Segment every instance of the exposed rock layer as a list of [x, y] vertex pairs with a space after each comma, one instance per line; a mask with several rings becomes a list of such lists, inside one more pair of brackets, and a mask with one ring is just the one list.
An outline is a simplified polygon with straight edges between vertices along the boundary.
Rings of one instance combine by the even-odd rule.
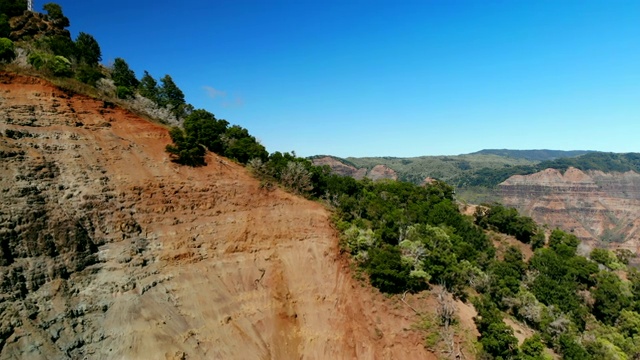
[[351, 165], [342, 162], [330, 156], [324, 156], [313, 159], [313, 164], [317, 166], [329, 166], [334, 173], [344, 176], [349, 176], [354, 178], [360, 180], [366, 177], [373, 180], [387, 179], [398, 180], [398, 175], [394, 170], [385, 165], [379, 164], [370, 169], [364, 168], [357, 168]]
[[625, 248], [640, 253], [640, 175], [634, 172], [618, 173], [604, 173], [600, 171], [582, 171], [574, 168], [570, 168], [564, 173], [554, 169], [548, 169], [534, 174], [523, 176], [519, 175], [511, 177], [499, 185], [502, 200], [505, 205], [515, 207], [520, 211], [534, 218], [537, 222], [560, 228], [573, 233], [590, 246], [617, 248]]
[[322, 206], [281, 191], [264, 189], [241, 167], [221, 157], [208, 154], [206, 167], [188, 168], [171, 163], [163, 149], [170, 139], [165, 128], [148, 122], [110, 104], [60, 90], [39, 79], [0, 73], [0, 243], [0, 359], [126, 358], [237, 359], [381, 359], [436, 358], [424, 349], [420, 334], [410, 329], [415, 319], [405, 306], [393, 306], [376, 291], [360, 286], [339, 253], [337, 237]]

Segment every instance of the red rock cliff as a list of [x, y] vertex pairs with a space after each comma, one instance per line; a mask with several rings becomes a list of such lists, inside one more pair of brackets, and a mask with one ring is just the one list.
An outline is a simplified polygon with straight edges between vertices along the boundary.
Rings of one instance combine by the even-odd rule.
[[554, 169], [548, 169], [531, 175], [511, 177], [499, 185], [502, 200], [505, 205], [515, 207], [523, 213], [532, 217], [538, 222], [549, 224], [552, 228], [557, 227], [574, 233], [589, 246], [595, 246], [615, 248], [625, 248], [640, 253], [640, 175], [634, 172], [620, 173], [605, 173], [598, 171], [583, 171], [570, 167], [564, 174]]
[[406, 307], [393, 307], [384, 297], [354, 280], [347, 264], [339, 254], [337, 237], [323, 206], [278, 190], [263, 190], [244, 168], [216, 155], [207, 155], [207, 167], [187, 168], [170, 162], [163, 148], [170, 140], [166, 129], [104, 102], [78, 95], [68, 94], [39, 79], [0, 73], [0, 241], [0, 358], [185, 359], [397, 359], [436, 358], [423, 348], [421, 335], [410, 329], [416, 319]]

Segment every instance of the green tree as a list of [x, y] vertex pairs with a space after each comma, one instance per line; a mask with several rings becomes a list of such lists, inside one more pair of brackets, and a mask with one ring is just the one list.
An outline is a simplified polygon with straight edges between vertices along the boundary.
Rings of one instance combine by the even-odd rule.
[[[228, 128], [225, 132], [224, 136], [225, 148], [224, 155], [241, 163], [246, 164], [250, 159], [257, 158], [261, 159], [263, 161], [267, 161], [268, 154], [264, 146], [257, 142], [256, 138], [249, 134], [248, 130], [237, 125], [235, 125]], [[309, 170], [305, 168], [305, 172], [309, 173]]]
[[226, 120], [219, 120], [211, 113], [203, 109], [197, 109], [184, 119], [184, 128], [187, 138], [190, 147], [196, 146], [201, 147], [218, 154], [223, 154], [225, 150], [225, 143], [222, 137], [225, 133], [229, 124]]
[[174, 161], [181, 164], [191, 166], [200, 166], [205, 165], [204, 157], [205, 151], [202, 147], [193, 144], [192, 140], [188, 138], [184, 131], [178, 127], [173, 127], [170, 131], [170, 136], [174, 144], [166, 146], [166, 151], [174, 156]]
[[544, 360], [543, 352], [545, 347], [539, 334], [534, 334], [533, 336], [526, 339], [520, 347], [521, 351], [520, 360]]
[[492, 204], [483, 204], [483, 206], [479, 207], [474, 215], [476, 223], [483, 228], [494, 228], [503, 233], [515, 236], [520, 241], [528, 244], [538, 231], [536, 223], [529, 217], [520, 216], [515, 208], [506, 208], [497, 202]]
[[185, 98], [184, 94], [176, 84], [173, 80], [170, 75], [166, 75], [160, 79], [161, 85], [159, 89], [158, 98], [158, 104], [162, 106], [169, 106], [173, 114], [178, 118], [184, 117]]
[[145, 70], [144, 74], [140, 80], [138, 87], [138, 91], [140, 95], [145, 97], [155, 102], [155, 103], [159, 103], [159, 92], [160, 92], [157, 81]]
[[590, 254], [590, 258], [594, 261], [603, 265], [607, 266], [610, 262], [609, 253], [606, 249], [594, 248]]
[[27, 0], [0, 0], [0, 14], [5, 14], [7, 18], [9, 18], [22, 15], [27, 9]]
[[640, 272], [635, 268], [631, 268], [627, 274], [630, 284], [630, 288], [633, 305], [635, 311], [640, 313]]
[[532, 238], [531, 244], [532, 250], [536, 250], [545, 246], [546, 240], [545, 235], [543, 231], [538, 231]]
[[186, 118], [184, 122], [184, 130], [177, 128], [171, 132], [172, 138], [175, 144], [167, 146], [167, 151], [175, 156], [175, 161], [186, 165], [204, 165], [204, 155], [206, 150], [212, 151], [219, 154], [223, 154], [226, 148], [223, 136], [227, 130], [228, 124], [227, 120], [219, 120], [211, 113], [205, 110], [199, 109], [191, 112]]
[[553, 250], [559, 255], [565, 258], [569, 258], [575, 255], [579, 244], [579, 240], [576, 236], [572, 234], [568, 234], [558, 229], [554, 229], [549, 238], [549, 247]]
[[[626, 310], [626, 309], [621, 311], [619, 316], [616, 322], [616, 326], [623, 335], [631, 339], [636, 338], [640, 335], [640, 314], [634, 311]], [[638, 345], [640, 346], [640, 342]]]
[[83, 32], [80, 32], [77, 37], [75, 41], [76, 55], [78, 62], [86, 64], [90, 66], [96, 66], [98, 62], [102, 60], [102, 56], [100, 47], [98, 43], [92, 35]]
[[70, 25], [69, 19], [63, 14], [62, 8], [59, 4], [55, 3], [48, 3], [43, 6], [43, 10], [45, 10], [49, 19], [57, 26], [61, 28], [69, 27]]
[[11, 29], [8, 21], [9, 17], [6, 14], [0, 13], [0, 38], [6, 37], [5, 38], [10, 36]]
[[76, 48], [74, 43], [68, 36], [56, 35], [42, 38], [39, 42], [40, 48], [45, 49], [49, 49], [53, 54], [57, 55], [62, 56], [68, 59], [76, 55]]
[[14, 45], [13, 43], [10, 39], [6, 38], [0, 38], [0, 62], [11, 62], [15, 57]]
[[425, 283], [419, 279], [413, 278], [410, 275], [411, 267], [402, 261], [400, 250], [396, 247], [390, 245], [386, 245], [380, 248], [372, 248], [369, 252], [369, 260], [364, 264], [369, 276], [372, 285], [381, 291], [387, 293], [399, 293], [408, 290], [419, 290], [425, 287]]
[[518, 353], [518, 342], [513, 333], [513, 329], [502, 322], [496, 322], [489, 325], [487, 329], [480, 337], [480, 342], [482, 345], [482, 349], [496, 358], [507, 359], [512, 359], [516, 357]]
[[55, 76], [66, 77], [71, 76], [73, 73], [71, 63], [69, 60], [62, 56], [58, 56], [45, 53], [37, 52], [33, 52], [28, 56], [28, 61], [34, 68], [43, 70], [50, 73]]
[[86, 64], [81, 64], [76, 71], [76, 78], [82, 82], [90, 85], [95, 86], [99, 79], [104, 78], [104, 74], [100, 70], [98, 67], [90, 66]]
[[116, 87], [121, 87], [126, 88], [117, 92], [126, 97], [130, 96], [138, 85], [138, 81], [133, 70], [131, 70], [125, 60], [121, 58], [115, 58], [113, 66], [111, 70], [111, 77]]
[[574, 337], [568, 334], [561, 334], [558, 340], [560, 351], [563, 355], [563, 359], [570, 360], [588, 360], [592, 359], [592, 358], [582, 345], [577, 342]]
[[606, 324], [613, 325], [616, 321], [622, 310], [628, 308], [631, 304], [629, 297], [624, 290], [623, 285], [620, 279], [616, 274], [606, 271], [601, 271], [596, 277], [597, 283], [595, 289], [592, 290], [592, 295], [594, 299], [593, 314], [600, 320]]

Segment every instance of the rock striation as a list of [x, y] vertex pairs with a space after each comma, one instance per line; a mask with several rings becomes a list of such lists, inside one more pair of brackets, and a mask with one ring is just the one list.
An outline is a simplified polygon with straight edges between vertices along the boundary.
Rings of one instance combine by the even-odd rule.
[[0, 72], [0, 308], [0, 359], [301, 359], [436, 359], [423, 347], [421, 334], [411, 329], [417, 318], [405, 305], [396, 305], [372, 289], [360, 285], [352, 276], [348, 263], [340, 254], [337, 234], [331, 225], [327, 211], [320, 205], [276, 189], [264, 189], [243, 167], [209, 153], [206, 166], [192, 169], [171, 163], [163, 148], [170, 142], [168, 130], [106, 102], [63, 91], [40, 79]]
[[640, 254], [640, 174], [631, 171], [624, 173], [606, 173], [599, 171], [584, 171], [574, 168], [570, 168], [563, 173], [555, 169], [549, 169], [530, 175], [515, 175], [498, 185], [502, 200], [505, 205], [514, 207], [523, 213], [534, 218], [537, 222], [560, 228], [573, 233], [589, 246], [629, 249]]

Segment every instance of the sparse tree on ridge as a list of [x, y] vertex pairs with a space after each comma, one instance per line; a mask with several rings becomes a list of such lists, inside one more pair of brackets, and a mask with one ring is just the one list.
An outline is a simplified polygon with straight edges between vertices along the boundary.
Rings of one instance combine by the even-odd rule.
[[63, 14], [62, 9], [60, 5], [55, 3], [48, 3], [43, 6], [43, 10], [45, 10], [49, 19], [56, 25], [61, 28], [65, 28], [70, 26], [70, 22], [68, 18]]
[[76, 52], [77, 59], [79, 63], [84, 63], [90, 66], [96, 66], [98, 62], [102, 60], [101, 50], [99, 45], [95, 38], [89, 34], [82, 32], [80, 32], [77, 37], [75, 42]]
[[145, 70], [143, 76], [140, 80], [138, 87], [138, 91], [140, 95], [145, 97], [157, 103], [158, 103], [159, 99], [159, 89], [157, 81]]
[[117, 96], [120, 98], [127, 98], [132, 96], [134, 91], [138, 84], [138, 81], [133, 70], [131, 70], [125, 60], [121, 58], [116, 58], [113, 65], [112, 70], [111, 77], [117, 90]]
[[170, 106], [171, 110], [177, 118], [181, 118], [185, 116], [184, 112], [185, 102], [185, 98], [184, 94], [181, 89], [177, 86], [170, 75], [166, 75], [160, 79], [161, 85], [159, 89], [158, 100], [158, 104], [162, 106]]

